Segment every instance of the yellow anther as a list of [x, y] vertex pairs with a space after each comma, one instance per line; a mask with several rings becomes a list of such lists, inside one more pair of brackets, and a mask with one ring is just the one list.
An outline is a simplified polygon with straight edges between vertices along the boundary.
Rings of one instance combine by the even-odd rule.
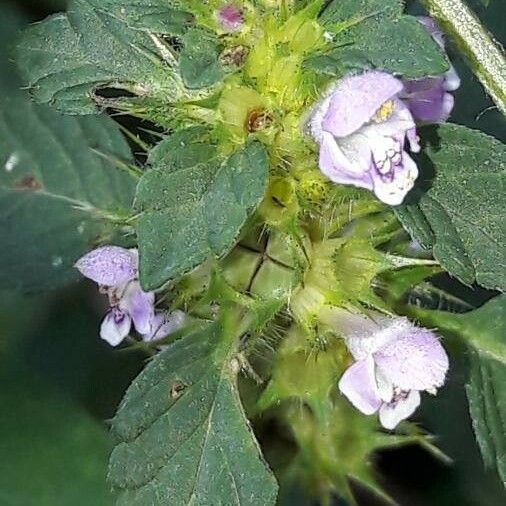
[[378, 123], [383, 122], [389, 119], [392, 115], [395, 109], [395, 105], [394, 101], [390, 100], [381, 105], [381, 106], [377, 111], [373, 117], [373, 121]]

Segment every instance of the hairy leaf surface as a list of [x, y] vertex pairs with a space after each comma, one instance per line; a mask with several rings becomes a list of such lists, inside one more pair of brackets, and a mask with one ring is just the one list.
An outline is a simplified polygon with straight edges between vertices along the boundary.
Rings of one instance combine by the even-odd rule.
[[76, 259], [113, 231], [112, 226], [103, 218], [111, 213], [127, 214], [131, 207], [136, 179], [118, 169], [116, 164], [131, 163], [132, 157], [130, 149], [113, 121], [105, 117], [76, 118], [59, 115], [47, 107], [33, 104], [26, 93], [21, 90], [21, 83], [7, 60], [9, 55], [0, 54], [0, 170], [0, 262], [4, 267], [0, 273], [0, 287], [30, 291], [54, 288], [77, 278], [79, 273], [72, 267]]
[[469, 284], [476, 282], [488, 288], [506, 290], [506, 223], [503, 216], [506, 203], [506, 147], [495, 139], [479, 132], [459, 126], [446, 124], [439, 127], [436, 138], [425, 150], [437, 174], [431, 182], [427, 173], [432, 168], [426, 163], [419, 181], [420, 186], [429, 184], [430, 188], [421, 197], [417, 203], [405, 205], [395, 208], [397, 215], [405, 227], [419, 243], [428, 248], [432, 247], [434, 256], [446, 270], [463, 282]]
[[90, 0], [74, 0], [69, 7], [68, 13], [54, 15], [26, 30], [17, 49], [17, 61], [30, 87], [34, 99], [40, 103], [50, 103], [63, 112], [75, 114], [89, 114], [97, 111], [95, 95], [97, 88], [111, 87], [141, 96], [160, 97], [168, 101], [179, 95], [179, 89], [174, 69], [164, 60], [155, 42], [147, 32], [131, 28], [111, 11], [97, 8]]
[[[268, 169], [267, 156], [264, 148], [258, 141], [248, 144], [223, 161], [203, 142], [185, 143], [176, 141], [184, 134], [180, 133], [167, 141], [175, 148], [158, 147], [155, 159], [159, 163], [141, 178], [136, 195], [136, 207], [141, 213], [137, 225], [140, 254], [140, 279], [145, 289], [153, 289], [199, 265], [209, 257], [222, 255], [232, 246], [248, 216], [254, 211], [264, 194]], [[162, 152], [167, 156], [160, 156]]]
[[336, 75], [363, 68], [378, 68], [408, 78], [418, 78], [423, 76], [440, 74], [448, 70], [448, 63], [442, 51], [423, 27], [414, 17], [402, 14], [404, 2], [397, 0], [333, 0], [322, 14], [322, 20], [331, 32], [335, 34], [333, 49], [324, 55], [320, 55], [312, 60], [313, 66], [323, 72]]
[[120, 440], [111, 457], [109, 479], [120, 492], [119, 505], [142, 506], [149, 504], [168, 504], [172, 506], [222, 504], [242, 506], [274, 505], [278, 485], [263, 460], [242, 409], [237, 390], [233, 364], [234, 342], [238, 322], [225, 318], [211, 324], [207, 324], [171, 345], [154, 359], [129, 388], [113, 422], [113, 431]]
[[499, 295], [477, 310], [462, 314], [454, 314], [438, 311], [417, 310], [415, 314], [427, 325], [435, 326], [443, 331], [457, 335], [469, 344], [471, 369], [468, 383], [466, 389], [475, 434], [485, 462], [490, 467], [496, 469], [502, 481], [506, 484], [506, 392], [504, 388], [506, 381], [506, 295]]

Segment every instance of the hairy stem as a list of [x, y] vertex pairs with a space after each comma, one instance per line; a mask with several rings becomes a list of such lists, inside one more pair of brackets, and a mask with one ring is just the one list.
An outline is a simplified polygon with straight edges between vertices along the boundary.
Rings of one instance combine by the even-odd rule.
[[503, 50], [464, 2], [463, 0], [421, 0], [429, 12], [439, 23], [442, 27], [453, 39], [466, 58], [470, 67], [479, 79], [502, 113], [506, 115], [506, 58]]

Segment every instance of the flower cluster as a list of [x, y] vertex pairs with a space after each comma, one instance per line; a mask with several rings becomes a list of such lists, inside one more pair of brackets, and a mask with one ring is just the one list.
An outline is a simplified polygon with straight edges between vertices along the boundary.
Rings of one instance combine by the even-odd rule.
[[109, 299], [110, 308], [101, 325], [99, 336], [113, 346], [117, 346], [128, 336], [131, 330], [132, 324], [144, 341], [151, 341], [160, 339], [180, 328], [184, 322], [185, 316], [182, 311], [175, 311], [169, 315], [159, 311], [155, 311], [155, 293], [143, 291], [138, 280], [138, 253], [136, 249], [127, 249], [116, 246], [103, 246], [91, 251], [82, 257], [76, 262], [75, 267], [86, 277], [96, 282]]
[[[372, 71], [346, 77], [335, 83], [311, 113], [309, 121], [310, 132], [319, 145], [319, 168], [333, 182], [364, 188], [374, 192], [378, 199], [390, 205], [400, 205], [418, 177], [418, 167], [407, 151], [416, 153], [420, 150], [416, 129], [416, 122], [436, 123], [447, 120], [455, 101], [449, 92], [458, 88], [460, 82], [454, 68], [443, 75], [416, 80], [402, 80], [382, 71]], [[440, 46], [444, 49], [444, 40], [434, 21], [429, 18], [420, 18], [421, 22]]]
[[394, 429], [399, 422], [411, 416], [420, 403], [420, 392], [425, 391], [434, 394], [444, 383], [449, 364], [447, 355], [436, 334], [430, 330], [417, 327], [405, 318], [391, 318], [380, 314], [360, 315], [340, 309], [334, 309], [332, 317], [336, 330], [344, 336], [348, 348], [355, 361], [345, 372], [339, 382], [339, 389], [357, 409], [369, 416], [378, 412], [381, 424], [388, 429]]

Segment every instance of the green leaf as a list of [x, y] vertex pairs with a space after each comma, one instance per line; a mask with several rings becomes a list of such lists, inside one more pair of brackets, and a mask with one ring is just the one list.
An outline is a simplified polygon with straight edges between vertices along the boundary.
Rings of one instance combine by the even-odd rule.
[[107, 457], [110, 451], [106, 429], [67, 398], [10, 356], [2, 354], [0, 369], [2, 415], [0, 415], [0, 504], [7, 506], [52, 506], [59, 505], [88, 506], [110, 506], [114, 501], [105, 480]]
[[177, 145], [174, 137], [168, 141], [174, 146], [174, 150], [162, 148], [167, 153], [167, 158], [155, 157], [159, 163], [142, 177], [138, 186], [135, 204], [140, 213], [137, 226], [140, 255], [140, 280], [146, 290], [156, 288], [194, 268], [210, 257], [223, 255], [234, 244], [246, 220], [258, 205], [265, 191], [268, 168], [268, 162], [265, 148], [258, 142], [251, 142], [233, 154], [224, 163], [202, 143]]
[[96, 90], [102, 87], [109, 87], [134, 93], [142, 97], [155, 97], [169, 101], [179, 96], [180, 85], [174, 70], [161, 56], [159, 47], [147, 32], [132, 29], [115, 15], [116, 10], [108, 11], [96, 8], [90, 0], [75, 0], [70, 4], [68, 13], [52, 16], [26, 30], [17, 49], [17, 62], [23, 71], [35, 100], [40, 103], [49, 103], [62, 111], [75, 114], [88, 114], [96, 112]]
[[506, 381], [506, 295], [499, 295], [477, 310], [462, 314], [454, 314], [438, 311], [416, 310], [415, 314], [426, 325], [437, 326], [441, 331], [459, 336], [469, 344], [471, 351], [470, 357], [471, 365], [470, 379], [466, 388], [474, 430], [485, 462], [489, 466], [496, 469], [503, 482], [506, 486], [506, 392], [504, 388]]
[[[495, 139], [479, 132], [455, 125], [441, 125], [437, 131], [437, 138], [427, 147], [426, 152], [436, 171], [436, 176], [429, 189], [420, 199], [418, 203], [396, 207], [395, 211], [405, 228], [425, 247], [432, 247], [434, 256], [447, 271], [466, 284], [476, 282], [488, 288], [506, 290], [506, 224], [503, 218], [506, 190], [505, 182], [506, 150], [504, 145]], [[424, 183], [423, 172], [420, 181]]]
[[505, 364], [483, 356], [479, 353], [471, 353], [471, 370], [470, 379], [466, 389], [474, 430], [485, 464], [489, 467], [497, 470], [498, 474], [506, 488], [506, 391], [503, 387], [506, 383], [506, 368]]
[[227, 315], [213, 324], [208, 324], [171, 345], [154, 359], [129, 388], [113, 422], [113, 430], [120, 441], [111, 455], [109, 478], [114, 487], [120, 490], [119, 505], [169, 504], [173, 506], [222, 504], [246, 506], [275, 505], [277, 486], [274, 478], [263, 460], [242, 409], [237, 390], [233, 341], [238, 335], [239, 320]]
[[73, 265], [77, 258], [113, 232], [113, 227], [105, 218], [112, 214], [126, 215], [131, 207], [136, 180], [130, 174], [119, 171], [117, 166], [132, 162], [132, 155], [127, 143], [112, 120], [106, 117], [93, 117], [81, 118], [63, 117], [44, 106], [35, 106], [21, 89], [21, 83], [7, 60], [7, 55], [0, 55], [0, 193], [0, 233], [2, 245], [0, 249], [0, 287], [30, 291], [54, 288], [77, 278], [78, 274]]
[[185, 84], [189, 88], [194, 89], [203, 88], [215, 84], [223, 77], [224, 73], [223, 69], [219, 62], [220, 50], [218, 42], [215, 36], [211, 33], [202, 29], [192, 29], [183, 37], [184, 47], [181, 52], [180, 61], [180, 67], [181, 75]]
[[314, 68], [320, 67], [322, 72], [338, 75], [352, 69], [368, 67], [381, 69], [408, 78], [418, 78], [423, 76], [440, 74], [448, 70], [448, 63], [444, 54], [420, 23], [413, 17], [402, 14], [403, 2], [398, 0], [333, 0], [323, 13], [322, 20], [335, 35], [334, 49], [324, 55], [317, 56], [313, 63]]
[[153, 33], [178, 36], [183, 35], [187, 28], [193, 21], [193, 16], [189, 13], [179, 8], [181, 2], [170, 0], [90, 0], [90, 4], [97, 9], [110, 14], [128, 24], [129, 27], [137, 29], [147, 30]]

